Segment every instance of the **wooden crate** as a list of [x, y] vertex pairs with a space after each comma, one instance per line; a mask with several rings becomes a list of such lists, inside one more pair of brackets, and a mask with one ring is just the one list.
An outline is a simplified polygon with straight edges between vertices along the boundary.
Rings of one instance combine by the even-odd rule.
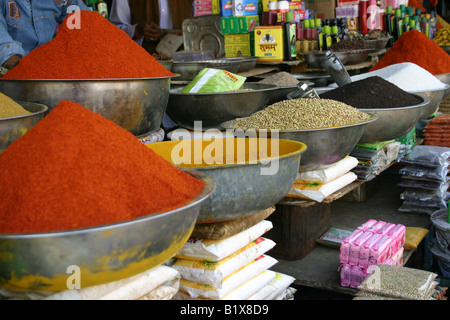
[[263, 236], [275, 241], [276, 246], [267, 253], [275, 258], [287, 260], [297, 260], [302, 258], [312, 251], [316, 246], [316, 240], [325, 232], [330, 228], [330, 203], [321, 203], [310, 201], [300, 201], [293, 199], [287, 201], [283, 201], [276, 205], [276, 211], [267, 219], [273, 222], [273, 228]]

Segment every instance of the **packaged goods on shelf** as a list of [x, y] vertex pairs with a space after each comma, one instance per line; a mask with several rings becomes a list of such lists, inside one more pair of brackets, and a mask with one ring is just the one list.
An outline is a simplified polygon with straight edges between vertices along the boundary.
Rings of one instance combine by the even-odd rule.
[[431, 214], [437, 210], [447, 208], [450, 196], [448, 189], [450, 182], [448, 175], [450, 170], [449, 165], [450, 148], [438, 146], [424, 145], [419, 145], [412, 148], [409, 154], [399, 161], [405, 166], [399, 170], [402, 179], [397, 185], [405, 188], [400, 196], [402, 204], [397, 211], [404, 213], [413, 212]]
[[285, 48], [283, 30], [283, 26], [260, 26], [255, 28], [255, 33], [254, 48], [255, 56], [260, 57], [259, 61], [284, 61], [285, 52], [284, 54]]
[[358, 144], [349, 155], [358, 159], [358, 165], [352, 170], [357, 176], [359, 181], [370, 181], [378, 175], [392, 163], [397, 160], [401, 144], [400, 142], [390, 141], [373, 143], [363, 144]]
[[341, 285], [347, 287], [357, 288], [371, 272], [376, 265], [383, 264], [387, 264], [399, 266], [403, 266], [403, 248], [406, 238], [406, 227], [400, 224], [396, 224], [370, 219], [353, 231], [349, 236], [342, 240], [340, 247], [339, 258], [341, 265], [338, 270], [341, 277]]
[[250, 16], [257, 15], [259, 14], [258, 1], [252, 0], [232, 0], [233, 6], [232, 5], [233, 16]]
[[315, 166], [313, 170], [303, 170], [298, 173], [296, 180], [288, 195], [289, 196], [307, 199], [321, 202], [328, 196], [351, 183], [357, 179], [357, 175], [350, 171], [358, 165], [358, 159], [348, 156], [347, 157], [332, 164]]

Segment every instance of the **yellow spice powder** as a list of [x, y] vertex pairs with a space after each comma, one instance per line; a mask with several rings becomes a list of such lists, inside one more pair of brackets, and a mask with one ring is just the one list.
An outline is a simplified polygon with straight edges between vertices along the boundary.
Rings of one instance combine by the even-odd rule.
[[1, 93], [0, 94], [0, 118], [6, 118], [18, 116], [28, 114], [29, 114], [32, 113], [25, 109], [19, 104], [9, 97]]

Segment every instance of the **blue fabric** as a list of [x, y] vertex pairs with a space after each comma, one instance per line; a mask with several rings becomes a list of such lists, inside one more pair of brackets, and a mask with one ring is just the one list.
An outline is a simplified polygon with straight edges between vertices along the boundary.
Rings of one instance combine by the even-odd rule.
[[14, 1], [4, 0], [0, 0], [0, 65], [4, 63], [8, 58], [14, 55], [18, 55], [22, 57], [27, 54], [32, 50], [44, 44], [52, 39], [55, 33], [57, 26], [64, 20], [68, 13], [68, 8], [73, 5], [78, 7], [82, 10], [92, 10], [86, 6], [82, 0], [18, 0]]

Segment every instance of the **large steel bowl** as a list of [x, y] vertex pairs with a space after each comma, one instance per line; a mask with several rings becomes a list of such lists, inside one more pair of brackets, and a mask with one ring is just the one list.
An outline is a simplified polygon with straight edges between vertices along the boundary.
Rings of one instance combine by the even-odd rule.
[[450, 95], [450, 73], [446, 73], [446, 74], [435, 75], [436, 78], [442, 82], [448, 85], [448, 86], [444, 92], [443, 100], [444, 99]]
[[59, 291], [67, 289], [67, 283], [75, 278], [70, 278], [74, 269], [79, 267], [79, 273], [73, 273], [81, 283], [82, 288], [123, 279], [150, 269], [166, 261], [179, 251], [189, 238], [195, 225], [201, 205], [210, 196], [214, 189], [214, 181], [210, 178], [201, 173], [190, 172], [191, 174], [205, 181], [205, 186], [201, 194], [186, 205], [172, 211], [149, 215], [135, 220], [89, 228], [57, 232], [26, 234], [0, 234], [0, 287], [12, 290], [37, 291]]
[[425, 91], [407, 91], [410, 93], [422, 96], [427, 98], [429, 101], [428, 105], [427, 105], [422, 108], [422, 113], [419, 119], [419, 120], [426, 119], [434, 113], [435, 113], [438, 108], [444, 97], [445, 92], [449, 89], [450, 86], [447, 84], [445, 88], [441, 89]]
[[[188, 171], [197, 170], [213, 178], [216, 184], [216, 189], [213, 195], [207, 199], [201, 207], [197, 223], [206, 223], [230, 220], [247, 216], [270, 207], [282, 199], [290, 190], [296, 178], [302, 153], [307, 149], [303, 143], [293, 141], [274, 139], [236, 138], [218, 138], [213, 140], [205, 139], [190, 139], [179, 141], [169, 141], [146, 145], [167, 160]], [[223, 164], [211, 163], [210, 165], [203, 163], [196, 165], [188, 165], [197, 159], [206, 161], [208, 155], [212, 150], [208, 148], [223, 151], [222, 157], [231, 157], [231, 161], [223, 160]], [[186, 148], [191, 151], [184, 164], [176, 164], [173, 154], [178, 154], [179, 148]], [[268, 152], [269, 157], [265, 156], [262, 146], [275, 150], [276, 154]], [[247, 153], [254, 156], [241, 162], [238, 156]], [[260, 146], [256, 154], [251, 153], [250, 148]]]
[[[304, 54], [304, 57], [307, 63], [309, 68], [318, 68], [322, 69], [323, 68], [322, 64], [326, 59], [326, 52], [324, 51], [318, 51], [316, 52], [309, 52]], [[339, 60], [340, 60], [342, 64], [346, 64], [348, 59], [348, 54], [345, 52], [334, 51], [334, 53]]]
[[239, 117], [246, 117], [268, 106], [275, 91], [279, 88], [274, 85], [247, 82], [243, 84], [242, 91], [238, 91], [215, 93], [182, 93], [178, 92], [184, 87], [171, 88], [168, 104], [166, 111], [170, 118], [175, 121], [178, 125], [188, 129], [194, 129], [194, 121], [201, 121], [202, 129], [219, 128], [221, 123]]
[[237, 57], [235, 58], [224, 58], [218, 59], [206, 60], [207, 64], [207, 68], [212, 68], [217, 69], [226, 70], [233, 73], [237, 73], [239, 71], [242, 59]]
[[0, 154], [13, 142], [17, 139], [21, 137], [38, 122], [43, 118], [45, 113], [48, 109], [48, 107], [44, 105], [35, 103], [27, 102], [17, 102], [25, 109], [31, 113], [29, 114], [5, 118], [0, 118]]
[[[373, 114], [378, 118], [377, 121], [368, 124], [359, 142], [360, 143], [383, 141], [393, 140], [401, 137], [405, 135], [415, 127], [417, 123], [429, 109], [430, 100], [425, 95], [410, 93], [420, 98], [422, 102], [416, 105], [397, 108], [370, 108], [358, 109], [361, 111]], [[335, 88], [324, 87], [322, 88], [314, 88], [319, 95], [330, 90], [334, 90]], [[299, 92], [292, 92], [288, 94], [288, 99], [294, 99], [299, 96]]]
[[238, 57], [242, 59], [241, 62], [238, 72], [246, 72], [252, 70], [256, 65], [259, 58], [260, 57], [247, 56], [249, 57]]
[[359, 142], [360, 143], [387, 141], [397, 139], [403, 137], [413, 129], [421, 118], [423, 114], [423, 109], [427, 107], [430, 101], [426, 96], [416, 95], [422, 99], [422, 102], [416, 105], [397, 108], [369, 109], [358, 109], [360, 110], [375, 114], [378, 118], [377, 121], [368, 125]]
[[357, 49], [359, 50], [355, 50], [345, 51], [347, 61], [346, 61], [345, 65], [353, 65], [358, 64], [365, 61], [372, 50], [373, 49]]
[[[370, 120], [361, 123], [338, 127], [307, 130], [292, 130], [268, 131], [267, 135], [271, 136], [275, 135], [282, 139], [297, 141], [306, 144], [307, 149], [302, 156], [299, 168], [300, 171], [311, 170], [321, 165], [325, 165], [334, 163], [344, 158], [349, 155], [359, 141], [369, 124], [376, 122], [377, 117], [373, 116]], [[234, 120], [222, 123], [222, 127], [228, 130], [233, 126]], [[238, 137], [240, 132], [236, 129], [235, 133]], [[256, 135], [261, 133], [257, 130]]]
[[178, 74], [181, 76], [179, 80], [189, 81], [194, 79], [198, 74], [200, 71], [207, 67], [208, 63], [205, 61], [177, 61], [173, 60], [171, 72]]
[[0, 91], [6, 95], [17, 101], [33, 102], [45, 105], [51, 110], [62, 100], [69, 100], [80, 104], [92, 111], [100, 114], [125, 129], [136, 135], [152, 132], [160, 128], [165, 110], [168, 102], [171, 77], [160, 77], [158, 78], [127, 79], [51, 80], [26, 80], [0, 79]]

